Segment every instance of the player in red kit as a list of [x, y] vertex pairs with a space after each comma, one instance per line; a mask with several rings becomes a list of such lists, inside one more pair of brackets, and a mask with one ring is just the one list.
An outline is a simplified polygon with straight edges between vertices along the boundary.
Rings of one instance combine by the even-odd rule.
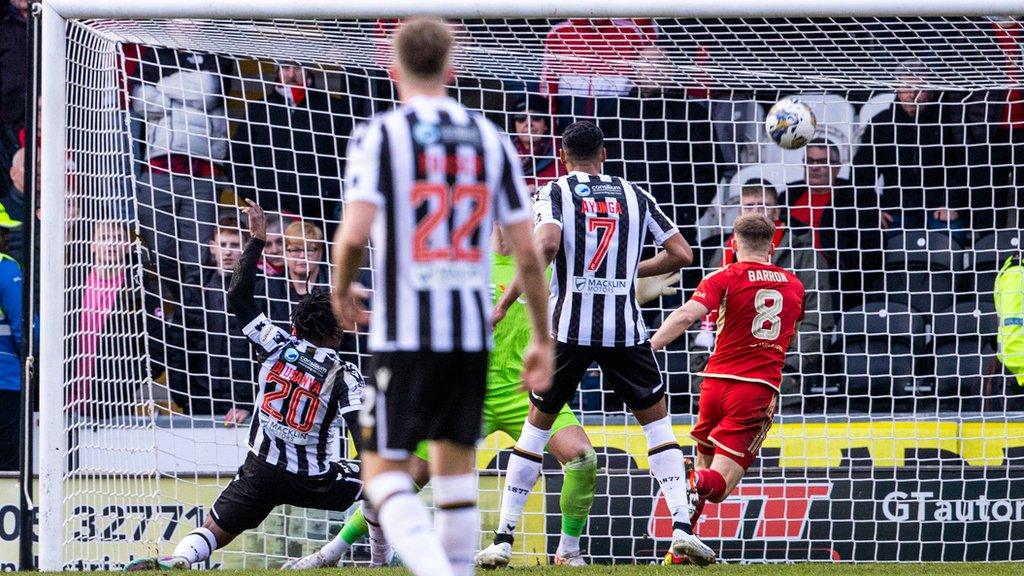
[[[786, 352], [804, 312], [804, 286], [795, 275], [770, 263], [775, 225], [762, 214], [744, 214], [734, 222], [737, 256], [735, 262], [706, 276], [689, 301], [670, 315], [651, 339], [652, 349], [658, 350], [675, 340], [687, 329], [714, 309], [718, 311], [718, 337], [715, 349], [702, 374], [698, 421], [690, 434], [697, 443], [697, 467], [686, 466], [691, 491], [696, 496], [689, 529], [693, 534], [705, 502], [721, 502], [731, 493], [755, 458], [773, 420]], [[703, 563], [707, 561], [691, 554], [692, 561]], [[687, 550], [673, 550], [673, 555], [682, 556]]]

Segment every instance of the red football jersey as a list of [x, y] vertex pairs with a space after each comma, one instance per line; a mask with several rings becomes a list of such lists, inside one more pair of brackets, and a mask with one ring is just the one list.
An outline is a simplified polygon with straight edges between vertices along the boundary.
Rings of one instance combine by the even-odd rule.
[[692, 298], [712, 311], [718, 309], [717, 334], [714, 352], [701, 375], [760, 383], [779, 389], [786, 354], [798, 323], [804, 316], [804, 285], [794, 274], [772, 264], [751, 262], [737, 262], [711, 273], [703, 279]]

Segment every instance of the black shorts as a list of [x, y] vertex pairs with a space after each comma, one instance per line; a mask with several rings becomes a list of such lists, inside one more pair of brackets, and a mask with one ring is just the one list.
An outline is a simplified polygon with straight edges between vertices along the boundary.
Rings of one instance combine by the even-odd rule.
[[331, 462], [331, 472], [317, 476], [301, 476], [263, 462], [250, 452], [235, 476], [213, 504], [211, 515], [221, 529], [235, 535], [259, 526], [275, 507], [284, 504], [308, 508], [335, 511], [345, 511], [361, 497], [362, 485], [357, 464], [346, 462]]
[[360, 424], [362, 431], [362, 447], [390, 460], [401, 460], [409, 457], [421, 440], [444, 440], [470, 447], [475, 446], [481, 434], [483, 403], [487, 388], [488, 352], [385, 352], [372, 354]]
[[596, 362], [602, 370], [604, 384], [612, 389], [630, 410], [641, 410], [653, 406], [664, 397], [664, 388], [661, 375], [649, 343], [628, 347], [581, 346], [556, 341], [555, 358], [555, 371], [551, 388], [543, 394], [530, 393], [532, 404], [545, 414], [557, 414], [575, 395], [583, 377], [591, 365]]

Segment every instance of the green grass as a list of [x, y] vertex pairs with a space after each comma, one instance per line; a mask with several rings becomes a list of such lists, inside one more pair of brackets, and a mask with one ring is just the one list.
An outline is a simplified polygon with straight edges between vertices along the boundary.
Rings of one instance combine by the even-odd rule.
[[[978, 563], [908, 564], [855, 564], [803, 563], [797, 564], [717, 565], [701, 569], [694, 566], [655, 566], [647, 565], [625, 566], [596, 566], [580, 569], [549, 567], [519, 567], [493, 572], [497, 576], [545, 575], [614, 576], [662, 576], [686, 574], [698, 574], [702, 576], [806, 576], [810, 575], [905, 576], [939, 576], [965, 574], [991, 576], [1016, 576], [1024, 573], [1024, 565], [1017, 563], [984, 564]], [[399, 568], [380, 569], [346, 568], [305, 571], [308, 576], [396, 576], [409, 574], [406, 570]], [[224, 570], [213, 572], [210, 576], [282, 576], [283, 572], [274, 570]], [[477, 575], [492, 573], [480, 570]]]

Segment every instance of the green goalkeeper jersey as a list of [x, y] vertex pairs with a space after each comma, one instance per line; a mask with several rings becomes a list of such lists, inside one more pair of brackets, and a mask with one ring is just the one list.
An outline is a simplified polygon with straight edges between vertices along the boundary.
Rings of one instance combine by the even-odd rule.
[[[524, 354], [531, 337], [531, 325], [525, 302], [521, 298], [510, 306], [504, 318], [493, 331], [494, 347], [489, 357], [487, 390], [483, 408], [484, 423], [483, 436], [487, 436], [500, 430], [513, 439], [518, 439], [530, 408], [529, 395], [520, 389]], [[513, 280], [516, 272], [514, 258], [493, 254], [492, 274], [493, 302], [497, 302]], [[581, 425], [567, 403], [556, 418], [551, 430], [553, 435], [564, 427]], [[424, 441], [417, 447], [416, 456], [424, 460], [429, 460], [428, 442]]]
[[[521, 297], [509, 307], [504, 319], [500, 322], [493, 332], [494, 348], [490, 354], [487, 395], [488, 399], [520, 394], [519, 389], [525, 349], [531, 339], [531, 329], [529, 317], [524, 298]], [[492, 265], [493, 301], [495, 305], [514, 278], [516, 271], [514, 257], [492, 254]]]

